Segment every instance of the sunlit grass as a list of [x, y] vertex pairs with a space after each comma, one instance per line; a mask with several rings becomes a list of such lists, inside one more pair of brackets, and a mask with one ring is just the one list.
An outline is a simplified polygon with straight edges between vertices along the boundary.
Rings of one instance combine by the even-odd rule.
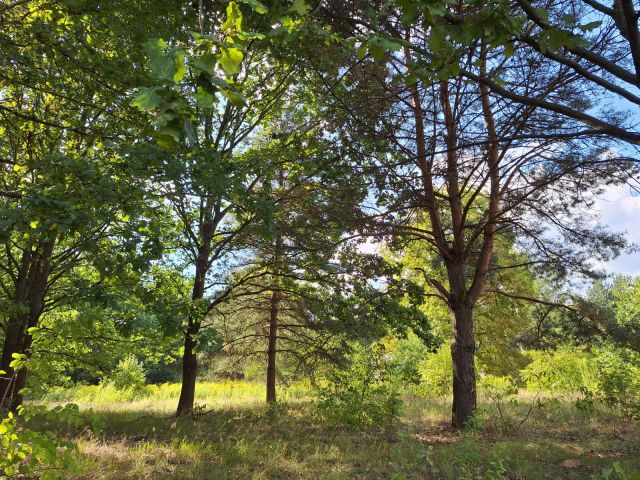
[[272, 410], [264, 405], [264, 385], [230, 381], [198, 384], [197, 403], [207, 404], [208, 413], [182, 419], [171, 417], [179, 392], [178, 384], [147, 387], [146, 397], [127, 401], [122, 400], [124, 394], [94, 387], [77, 387], [64, 392], [51, 392], [46, 399], [51, 402], [73, 401], [99, 414], [105, 423], [104, 433], [98, 439], [85, 430], [59, 429], [59, 433], [75, 439], [79, 447], [79, 459], [86, 472], [81, 478], [86, 480], [171, 479], [318, 479], [340, 480], [416, 479], [589, 479], [616, 461], [628, 472], [640, 472], [640, 425], [599, 404], [590, 412], [577, 409], [572, 395], [554, 399], [526, 391], [500, 406], [484, 395], [480, 396], [476, 427], [461, 434], [450, 429], [450, 397], [429, 398], [405, 394], [402, 418], [399, 423], [386, 430], [358, 430], [326, 426], [315, 414], [311, 388], [303, 384], [281, 389], [281, 406]]
[[[180, 384], [146, 385], [143, 389], [133, 390], [118, 390], [110, 385], [83, 385], [66, 388], [59, 387], [51, 390], [39, 400], [45, 403], [53, 404], [66, 403], [74, 403], [85, 409], [97, 409], [101, 411], [142, 411], [158, 413], [167, 413], [175, 410], [180, 393]], [[196, 387], [196, 408], [202, 410], [263, 403], [265, 396], [265, 388], [263, 384], [229, 380], [221, 382], [199, 382]], [[301, 382], [286, 386], [278, 387], [278, 398], [286, 402], [293, 402], [307, 399], [311, 392], [308, 384]]]

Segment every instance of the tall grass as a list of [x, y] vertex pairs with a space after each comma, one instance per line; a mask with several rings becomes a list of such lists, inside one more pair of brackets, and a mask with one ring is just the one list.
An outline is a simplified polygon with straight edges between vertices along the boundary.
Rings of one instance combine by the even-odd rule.
[[[59, 403], [75, 403], [84, 408], [98, 407], [102, 410], [141, 410], [157, 412], [166, 412], [174, 409], [180, 394], [181, 385], [177, 383], [168, 383], [157, 385], [147, 385], [139, 389], [131, 389], [119, 390], [109, 384], [101, 385], [81, 385], [70, 387], [55, 387], [38, 400], [48, 404]], [[264, 402], [265, 396], [265, 384], [240, 381], [227, 380], [219, 382], [199, 382], [196, 386], [196, 406], [209, 409], [228, 406], [249, 405]], [[311, 388], [307, 383], [301, 382], [287, 386], [278, 387], [278, 398], [283, 401], [299, 401], [308, 398], [311, 393]]]
[[[164, 408], [172, 412], [176, 405], [180, 386], [173, 384], [144, 387], [144, 396], [128, 402], [125, 392], [114, 391], [112, 387], [87, 386], [49, 393], [45, 399], [51, 402], [72, 402], [92, 406], [106, 427], [98, 439], [70, 426], [61, 425], [59, 430], [78, 442], [80, 463], [87, 473], [81, 477], [69, 476], [62, 478], [94, 480], [177, 479], [259, 480], [293, 478], [304, 480], [325, 480], [380, 479], [417, 480], [502, 479], [523, 480], [613, 478], [599, 475], [616, 461], [627, 473], [640, 472], [640, 426], [599, 403], [593, 410], [577, 409], [574, 394], [556, 398], [522, 390], [498, 407], [493, 398], [480, 394], [476, 422], [470, 431], [456, 432], [449, 427], [451, 398], [446, 395], [429, 397], [403, 392], [404, 407], [401, 421], [384, 430], [344, 428], [319, 421], [311, 402], [293, 400], [277, 410], [264, 407], [264, 388], [261, 384], [227, 381], [199, 383], [197, 389], [198, 403], [206, 402], [212, 413], [179, 420], [153, 414]], [[302, 384], [280, 389], [281, 398], [295, 400], [311, 397], [310, 387]]]

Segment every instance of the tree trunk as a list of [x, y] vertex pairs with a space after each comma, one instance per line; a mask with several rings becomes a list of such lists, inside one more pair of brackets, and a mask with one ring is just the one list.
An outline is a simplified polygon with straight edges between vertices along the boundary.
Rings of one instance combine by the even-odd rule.
[[266, 389], [266, 399], [268, 403], [272, 403], [276, 402], [276, 364], [277, 342], [278, 316], [278, 307], [280, 299], [280, 293], [277, 291], [273, 291], [270, 302], [270, 315], [267, 364]]
[[0, 363], [0, 369], [6, 372], [0, 380], [0, 400], [3, 406], [9, 405], [12, 410], [22, 403], [23, 397], [21, 391], [26, 385], [27, 373], [26, 366], [16, 372], [10, 367], [14, 353], [27, 354], [31, 347], [32, 337], [28, 332], [29, 328], [37, 326], [43, 310], [50, 271], [50, 262], [56, 238], [42, 242], [34, 252], [28, 251], [24, 252], [15, 288], [14, 299], [15, 306], [21, 306], [26, 310], [18, 314], [8, 322]]
[[473, 326], [472, 307], [462, 304], [454, 307], [452, 311], [454, 331], [454, 336], [451, 351], [453, 363], [453, 391], [452, 426], [457, 429], [467, 426], [474, 413], [476, 406], [476, 394], [475, 361], [475, 342]]
[[[23, 389], [26, 387], [28, 374], [28, 369], [24, 366], [16, 372], [14, 385], [12, 391], [12, 397], [10, 398], [9, 409], [15, 412], [19, 406], [23, 403]], [[31, 347], [32, 339], [30, 335], [26, 334], [23, 337], [23, 343], [20, 349], [20, 353], [27, 354], [27, 353]]]
[[[11, 401], [16, 375], [10, 365], [13, 360], [12, 353], [20, 353], [20, 347], [22, 343], [26, 324], [28, 320], [26, 312], [21, 312], [12, 316], [8, 321], [6, 326], [2, 352], [0, 358], [0, 370], [6, 373], [0, 375], [0, 408], [4, 407]], [[32, 255], [30, 250], [25, 250], [22, 255], [21, 264], [15, 282], [13, 303], [17, 306], [24, 306], [29, 291], [28, 282]]]
[[195, 398], [195, 392], [197, 369], [197, 359], [195, 351], [196, 343], [195, 337], [197, 334], [198, 330], [192, 323], [190, 318], [190, 325], [185, 337], [183, 358], [182, 377], [181, 391], [177, 409], [177, 416], [189, 415], [193, 410]]
[[202, 312], [196, 310], [201, 307], [197, 304], [204, 298], [206, 275], [208, 271], [213, 227], [210, 219], [202, 225], [202, 231], [203, 244], [199, 247], [194, 281], [192, 292], [193, 311], [189, 314], [184, 343], [183, 364], [183, 374], [180, 395], [176, 415], [181, 416], [192, 413], [194, 405], [197, 370], [197, 359], [196, 354], [197, 336], [200, 329]]
[[0, 409], [12, 403], [13, 394], [15, 387], [17, 372], [14, 372], [10, 365], [13, 360], [12, 354], [21, 351], [20, 346], [24, 329], [23, 325], [26, 323], [26, 319], [21, 319], [18, 317], [9, 321], [6, 329], [2, 353], [0, 360], [0, 370], [6, 372], [0, 375]]

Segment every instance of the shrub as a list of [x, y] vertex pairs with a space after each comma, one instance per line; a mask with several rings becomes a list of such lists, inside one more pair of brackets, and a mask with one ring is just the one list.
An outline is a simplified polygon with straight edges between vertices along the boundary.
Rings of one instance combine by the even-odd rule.
[[520, 371], [520, 375], [527, 389], [535, 391], [540, 390], [554, 392], [575, 392], [583, 388], [594, 389], [596, 382], [596, 372], [589, 353], [576, 348], [562, 347], [553, 352], [535, 351], [530, 351], [526, 353], [533, 361]]
[[534, 360], [520, 372], [527, 388], [531, 390], [542, 390], [554, 392], [582, 392], [583, 398], [578, 400], [576, 406], [585, 411], [592, 410], [594, 400], [600, 401], [610, 407], [620, 408], [627, 416], [640, 417], [640, 355], [629, 350], [609, 347], [597, 349], [590, 352], [565, 347], [552, 352], [543, 352], [533, 351], [527, 353]]
[[146, 371], [146, 381], [152, 384], [174, 383], [180, 381], [180, 373], [176, 368], [163, 364], [152, 364], [147, 366]]
[[494, 398], [496, 397], [503, 398], [518, 394], [518, 390], [515, 380], [510, 376], [501, 376], [501, 377], [488, 374], [483, 376], [478, 383], [478, 389], [481, 391], [486, 393], [489, 397]]
[[130, 354], [120, 361], [117, 366], [111, 374], [106, 380], [106, 383], [113, 385], [117, 390], [140, 390], [144, 388], [146, 381], [145, 371], [142, 363], [138, 361], [134, 355]]
[[324, 421], [330, 424], [360, 428], [368, 426], [387, 427], [399, 416], [401, 403], [397, 386], [391, 379], [390, 368], [385, 358], [384, 347], [378, 343], [371, 346], [361, 346], [356, 348], [352, 356], [350, 365], [347, 369], [333, 371], [323, 386], [319, 388], [319, 399], [317, 403], [317, 412]]
[[498, 419], [503, 430], [508, 430], [518, 427], [522, 419], [518, 420], [509, 414], [509, 410], [505, 408], [507, 404], [513, 404], [517, 403], [516, 396], [518, 392], [518, 387], [514, 379], [509, 376], [503, 376], [499, 377], [488, 374], [481, 377], [478, 383], [478, 390], [484, 394], [490, 401], [497, 411]]
[[420, 365], [429, 356], [429, 350], [425, 345], [423, 340], [410, 330], [404, 338], [399, 338], [391, 337], [390, 342], [392, 349], [391, 359], [389, 364], [392, 371], [399, 381], [405, 384], [419, 384], [421, 381]]
[[5, 418], [0, 419], [0, 478], [39, 478], [44, 480], [61, 478], [60, 474], [61, 470], [75, 476], [83, 473], [76, 460], [77, 447], [73, 442], [56, 436], [52, 431], [37, 431], [26, 428], [25, 421], [38, 417], [40, 421], [49, 422], [53, 421], [77, 428], [84, 426], [92, 428], [94, 435], [98, 435], [102, 429], [103, 425], [101, 419], [94, 414], [86, 418], [80, 416], [78, 407], [74, 405], [58, 406], [50, 410], [43, 406], [29, 405], [20, 405], [18, 409], [18, 416], [9, 411]]
[[636, 473], [629, 474], [623, 469], [619, 463], [614, 462], [612, 466], [603, 469], [597, 477], [596, 475], [592, 476], [592, 480], [636, 480], [640, 479], [640, 474]]
[[628, 416], [640, 417], [640, 359], [637, 354], [624, 349], [600, 349], [594, 353], [593, 363], [597, 373], [597, 380], [594, 390], [594, 395], [610, 407], [620, 407]]
[[421, 378], [421, 388], [426, 395], [441, 395], [450, 394], [452, 390], [453, 367], [450, 348], [448, 345], [443, 345], [438, 351], [428, 356], [427, 358], [419, 367]]

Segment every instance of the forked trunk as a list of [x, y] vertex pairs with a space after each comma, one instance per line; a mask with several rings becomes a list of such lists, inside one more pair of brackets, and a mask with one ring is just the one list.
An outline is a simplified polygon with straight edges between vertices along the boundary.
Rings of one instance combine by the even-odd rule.
[[453, 394], [452, 417], [452, 426], [457, 429], [466, 427], [473, 416], [477, 401], [475, 367], [475, 342], [473, 326], [472, 307], [465, 305], [459, 305], [454, 308], [452, 313], [453, 317], [454, 335], [451, 351], [453, 364]]
[[269, 329], [268, 350], [266, 388], [266, 399], [268, 403], [276, 402], [276, 364], [277, 342], [278, 316], [278, 309], [280, 298], [280, 294], [278, 291], [274, 291], [271, 296], [270, 305], [270, 318]]
[[26, 386], [27, 372], [26, 366], [16, 372], [10, 366], [14, 359], [13, 353], [28, 354], [32, 343], [32, 337], [28, 332], [30, 328], [37, 326], [43, 310], [50, 270], [50, 261], [56, 238], [41, 243], [35, 252], [25, 251], [16, 283], [14, 300], [15, 304], [24, 307], [26, 311], [21, 312], [9, 320], [6, 329], [2, 353], [0, 357], [0, 370], [7, 373], [0, 375], [0, 407], [9, 407], [14, 411], [22, 402], [23, 398], [21, 391]]

